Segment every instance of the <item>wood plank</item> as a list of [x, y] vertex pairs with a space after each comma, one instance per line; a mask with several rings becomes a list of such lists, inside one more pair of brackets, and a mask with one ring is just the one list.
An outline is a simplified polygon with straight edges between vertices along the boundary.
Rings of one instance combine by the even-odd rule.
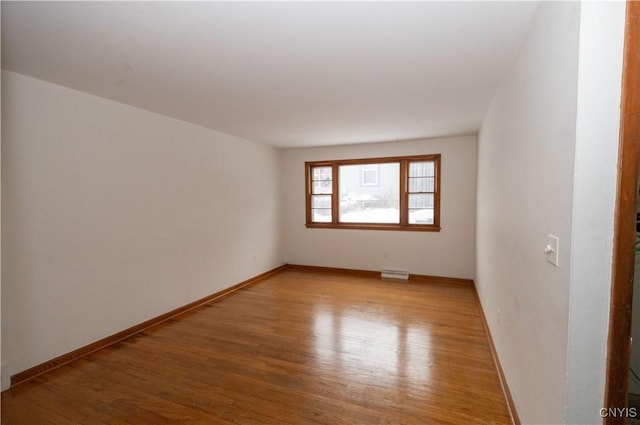
[[207, 304], [31, 380], [2, 393], [2, 424], [46, 423], [150, 423], [361, 424], [511, 424], [510, 419], [472, 286], [438, 282], [427, 285], [411, 282], [386, 282], [378, 278], [286, 270], [258, 284], [241, 289], [229, 296]]

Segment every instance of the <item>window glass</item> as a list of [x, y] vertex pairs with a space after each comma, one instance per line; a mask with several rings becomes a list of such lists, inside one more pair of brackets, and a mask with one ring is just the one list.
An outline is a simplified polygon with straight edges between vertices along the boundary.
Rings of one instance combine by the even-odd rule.
[[324, 166], [320, 167], [311, 167], [311, 218], [312, 222], [325, 223], [332, 221], [332, 189], [333, 185], [332, 180], [332, 166]]
[[414, 161], [409, 162], [408, 183], [408, 220], [409, 224], [434, 224], [434, 194], [435, 172], [435, 163], [432, 161]]
[[340, 196], [339, 215], [339, 221], [345, 223], [400, 223], [399, 180], [399, 163], [384, 163], [382, 164], [375, 164], [378, 176], [376, 185], [368, 185], [360, 184], [360, 177], [367, 171], [371, 170], [370, 165], [340, 165], [339, 170], [339, 192]]

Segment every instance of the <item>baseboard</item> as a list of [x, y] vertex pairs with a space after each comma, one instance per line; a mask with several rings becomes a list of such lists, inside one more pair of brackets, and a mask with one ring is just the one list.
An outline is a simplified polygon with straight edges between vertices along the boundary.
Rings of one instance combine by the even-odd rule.
[[501, 385], [505, 398], [511, 419], [513, 425], [521, 425], [521, 422], [517, 412], [515, 404], [504, 373], [500, 360], [498, 356], [488, 324], [476, 287], [474, 286], [474, 293], [481, 318], [487, 337], [490, 347], [491, 352], [499, 377]]
[[429, 283], [444, 283], [457, 285], [474, 286], [473, 280], [469, 279], [457, 278], [437, 276], [428, 275], [424, 275], [410, 274], [409, 280], [411, 281]]
[[[346, 275], [360, 277], [380, 279], [380, 271], [376, 271], [353, 269], [303, 265], [289, 264], [287, 269], [295, 271], [313, 273], [322, 273]], [[473, 280], [468, 279], [444, 277], [427, 275], [410, 274], [409, 279], [411, 281], [427, 283], [443, 283], [468, 285], [473, 286]]]
[[339, 268], [319, 266], [302, 265], [294, 264], [288, 264], [288, 270], [307, 273], [314, 273], [335, 274], [353, 276], [357, 277], [372, 278], [379, 278], [381, 273], [377, 272], [364, 270], [352, 269]]
[[164, 322], [209, 303], [219, 299], [241, 289], [263, 281], [287, 269], [288, 265], [283, 265], [244, 281], [225, 289], [158, 316], [112, 335], [35, 366], [11, 376], [11, 385], [12, 387], [67, 364], [114, 344]]

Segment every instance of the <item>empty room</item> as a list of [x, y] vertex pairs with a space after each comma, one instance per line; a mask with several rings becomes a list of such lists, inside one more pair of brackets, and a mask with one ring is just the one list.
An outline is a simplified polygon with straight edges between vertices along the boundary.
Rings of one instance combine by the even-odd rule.
[[1, 2], [2, 56], [1, 105], [1, 416], [3, 424], [621, 424], [640, 415], [630, 403], [634, 393], [631, 319], [634, 249], [617, 229], [636, 225], [638, 125], [624, 125], [625, 112], [637, 119], [637, 71], [638, 6], [622, 2]]

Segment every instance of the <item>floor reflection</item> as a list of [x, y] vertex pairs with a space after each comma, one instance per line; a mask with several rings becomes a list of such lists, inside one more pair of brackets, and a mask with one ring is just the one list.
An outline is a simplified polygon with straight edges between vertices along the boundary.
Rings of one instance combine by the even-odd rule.
[[316, 361], [326, 367], [330, 367], [356, 381], [386, 386], [398, 386], [398, 378], [402, 378], [403, 383], [424, 384], [430, 380], [430, 364], [431, 336], [428, 330], [417, 325], [403, 323], [383, 313], [349, 309], [338, 311], [329, 307], [320, 307], [314, 313], [314, 336]]

